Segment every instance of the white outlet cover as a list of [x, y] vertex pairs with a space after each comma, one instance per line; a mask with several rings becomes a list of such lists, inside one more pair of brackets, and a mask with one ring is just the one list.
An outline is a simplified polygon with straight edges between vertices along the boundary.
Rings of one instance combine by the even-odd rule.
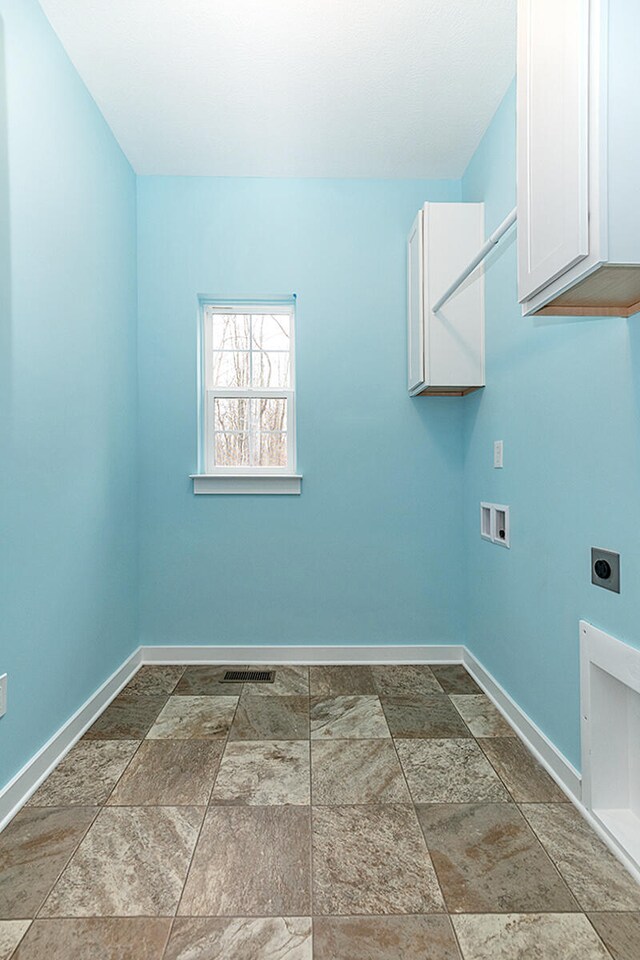
[[6, 713], [7, 703], [7, 675], [6, 673], [0, 676], [0, 718]]
[[503, 468], [503, 440], [495, 440], [494, 443], [494, 468]]

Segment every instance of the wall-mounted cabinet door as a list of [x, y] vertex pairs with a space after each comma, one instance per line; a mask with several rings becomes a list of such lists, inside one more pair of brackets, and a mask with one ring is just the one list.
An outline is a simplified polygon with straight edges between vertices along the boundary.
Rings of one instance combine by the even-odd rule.
[[450, 202], [426, 202], [416, 218], [408, 237], [408, 264], [408, 391], [413, 396], [462, 396], [484, 385], [484, 280], [482, 267], [477, 268], [469, 280], [459, 286], [436, 313], [432, 306], [478, 252], [484, 242], [484, 205], [480, 203]]
[[522, 302], [589, 254], [589, 199], [588, 183], [589, 133], [589, 0], [519, 0], [518, 11], [518, 259], [519, 298]]
[[424, 318], [423, 261], [423, 214], [422, 209], [416, 217], [408, 238], [408, 292], [408, 388], [410, 393], [425, 381]]

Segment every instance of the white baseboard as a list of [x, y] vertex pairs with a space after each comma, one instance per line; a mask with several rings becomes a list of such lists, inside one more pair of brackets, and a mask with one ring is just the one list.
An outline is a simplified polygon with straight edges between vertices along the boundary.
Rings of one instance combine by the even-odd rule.
[[57, 765], [137, 671], [142, 661], [139, 647], [87, 700], [57, 731], [0, 792], [0, 832], [28, 800], [42, 782]]
[[474, 655], [465, 648], [464, 663], [468, 671], [492, 701], [531, 752], [570, 799], [580, 802], [581, 796], [581, 776], [579, 772], [532, 720], [519, 706]]
[[209, 645], [203, 646], [145, 645], [141, 647], [142, 663], [169, 664], [282, 664], [301, 665], [325, 664], [444, 663], [462, 663], [464, 652], [463, 645], [389, 645], [352, 645], [348, 646], [328, 645], [304, 646], [268, 645], [226, 646]]

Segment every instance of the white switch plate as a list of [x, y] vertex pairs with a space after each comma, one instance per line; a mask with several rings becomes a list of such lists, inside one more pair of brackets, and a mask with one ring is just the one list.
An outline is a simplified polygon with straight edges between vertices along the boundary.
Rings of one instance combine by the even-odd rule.
[[6, 673], [0, 676], [0, 718], [6, 713], [7, 703], [7, 675]]
[[503, 440], [495, 440], [494, 443], [494, 468], [503, 468]]

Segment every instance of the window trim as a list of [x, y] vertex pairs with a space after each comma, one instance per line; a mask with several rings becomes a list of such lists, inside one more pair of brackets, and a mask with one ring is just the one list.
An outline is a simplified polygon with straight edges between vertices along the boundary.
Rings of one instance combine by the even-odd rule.
[[[301, 493], [301, 476], [296, 470], [296, 294], [287, 297], [238, 300], [221, 299], [204, 296], [199, 296], [198, 325], [198, 397], [197, 418], [198, 440], [198, 472], [190, 475], [194, 485], [194, 493]], [[214, 313], [232, 314], [287, 313], [290, 317], [290, 344], [289, 348], [290, 382], [287, 389], [220, 388], [207, 386], [210, 380], [211, 349], [207, 319], [207, 308], [213, 308]], [[213, 414], [213, 406], [216, 397], [260, 398], [267, 397], [287, 399], [287, 465], [283, 467], [262, 467], [258, 466], [236, 467], [215, 466], [212, 461], [213, 451], [207, 448], [207, 437]]]

